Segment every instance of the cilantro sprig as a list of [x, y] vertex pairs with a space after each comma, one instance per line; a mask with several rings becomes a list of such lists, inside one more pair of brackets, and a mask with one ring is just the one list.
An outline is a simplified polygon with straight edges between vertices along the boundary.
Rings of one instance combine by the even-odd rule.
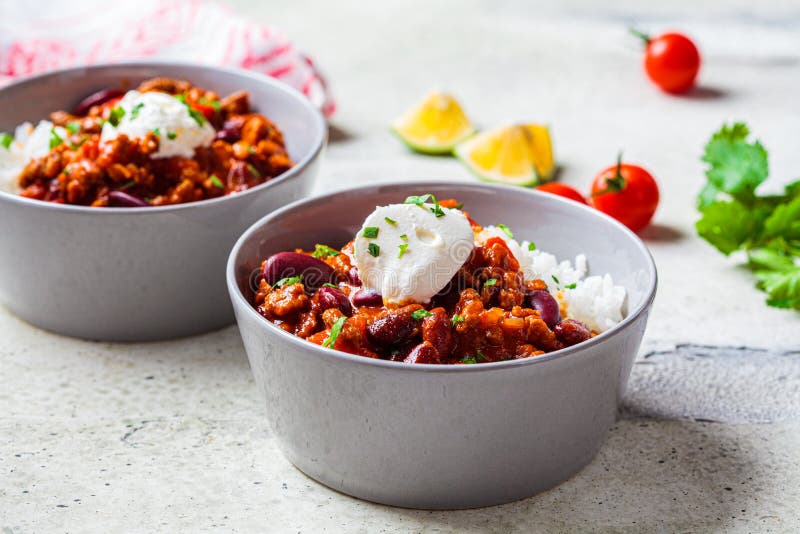
[[322, 344], [323, 347], [333, 348], [347, 318], [343, 316], [336, 320], [332, 326], [329, 337], [324, 340]]
[[323, 244], [315, 244], [315, 249], [312, 256], [316, 258], [324, 258], [330, 256], [337, 256], [341, 253], [334, 249]]
[[746, 254], [748, 267], [753, 271], [757, 281], [756, 286], [767, 294], [767, 304], [774, 307], [800, 309], [800, 180], [787, 185], [781, 195], [760, 195], [755, 191], [768, 177], [768, 153], [759, 141], [748, 141], [749, 129], [743, 122], [724, 126], [712, 136], [701, 159], [709, 165], [706, 171], [707, 182], [698, 195], [697, 206], [702, 216], [695, 225], [698, 234], [726, 256], [741, 250]]

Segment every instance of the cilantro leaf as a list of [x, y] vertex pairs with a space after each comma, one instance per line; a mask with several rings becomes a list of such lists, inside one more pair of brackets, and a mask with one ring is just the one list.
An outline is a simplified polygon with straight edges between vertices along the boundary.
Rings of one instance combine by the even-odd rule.
[[774, 237], [781, 236], [788, 240], [800, 240], [800, 196], [796, 196], [791, 202], [777, 206], [764, 223], [764, 232], [761, 238], [768, 239]]
[[706, 147], [702, 160], [710, 165], [706, 175], [710, 183], [719, 190], [729, 194], [740, 201], [747, 202], [754, 197], [755, 190], [768, 176], [767, 152], [758, 140], [753, 143], [746, 142], [750, 131], [745, 124], [737, 122], [731, 126], [725, 125], [713, 135]]
[[753, 236], [759, 232], [760, 222], [757, 218], [756, 214], [740, 202], [734, 200], [726, 202], [722, 201], [715, 202], [703, 210], [701, 219], [696, 222], [695, 226], [698, 234], [724, 254], [728, 255], [737, 250]]
[[756, 271], [755, 276], [758, 281], [757, 287], [768, 294], [767, 304], [779, 308], [792, 308], [800, 311], [800, 267], [794, 267], [784, 271]]

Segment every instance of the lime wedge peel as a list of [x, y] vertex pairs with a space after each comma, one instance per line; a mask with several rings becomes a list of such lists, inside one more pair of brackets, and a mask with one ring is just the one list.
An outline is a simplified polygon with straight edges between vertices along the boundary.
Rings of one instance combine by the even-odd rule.
[[456, 146], [474, 134], [475, 129], [456, 99], [447, 93], [433, 92], [426, 97], [421, 103], [393, 122], [390, 127], [393, 132], [409, 147], [413, 150], [428, 154], [450, 154]]

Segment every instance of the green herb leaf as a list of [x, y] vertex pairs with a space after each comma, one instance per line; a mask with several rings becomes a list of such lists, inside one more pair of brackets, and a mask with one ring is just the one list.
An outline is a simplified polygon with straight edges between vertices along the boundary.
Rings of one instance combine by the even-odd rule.
[[303, 278], [302, 273], [301, 275], [283, 278], [277, 281], [274, 285], [274, 287], [281, 287], [285, 285], [291, 285], [302, 282]]
[[71, 121], [66, 124], [66, 130], [72, 134], [76, 134], [80, 131], [81, 127], [79, 122], [77, 121]]
[[465, 321], [465, 319], [463, 316], [456, 314], [452, 315], [451, 323], [454, 328], [457, 324]]
[[50, 131], [51, 135], [49, 142], [49, 146], [50, 150], [55, 148], [62, 144], [64, 140], [59, 136], [55, 129], [55, 127], [51, 127]]
[[156, 128], [152, 130], [152, 132], [153, 134], [159, 137], [161, 136], [160, 128]]
[[386, 222], [392, 226], [396, 226], [397, 224], [398, 223], [394, 220], [388, 217], [384, 217], [385, 222]]
[[362, 233], [363, 237], [370, 239], [377, 238], [379, 233], [379, 227], [365, 227]]
[[205, 124], [206, 120], [204, 115], [190, 106], [187, 101], [185, 95], [182, 94], [174, 96], [179, 101], [186, 107], [189, 114], [192, 119], [201, 127]]
[[209, 177], [209, 179], [214, 186], [220, 189], [224, 189], [225, 185], [220, 178], [213, 174]]
[[[134, 186], [135, 184], [134, 180], [129, 180], [120, 185], [119, 188], [120, 190], [124, 190]], [[64, 173], [67, 174], [69, 173]]]
[[339, 287], [338, 286], [328, 282], [327, 282], [323, 284], [323, 286], [335, 289], [339, 289]]
[[[717, 189], [731, 195], [738, 200], [747, 203], [753, 198], [755, 190], [768, 176], [767, 152], [759, 142], [748, 143], [747, 138], [750, 132], [744, 123], [735, 123], [731, 126], [725, 125], [713, 135], [706, 147], [702, 160], [710, 165], [706, 173], [709, 182]], [[707, 202], [711, 191], [706, 191], [702, 201]]]
[[167, 135], [168, 139], [173, 140], [177, 137], [177, 134], [174, 132], [168, 132]]
[[216, 111], [219, 112], [221, 109], [221, 104], [219, 101], [215, 100], [211, 100], [204, 97], [200, 97], [199, 99], [199, 103], [210, 106]]
[[11, 143], [14, 141], [14, 137], [7, 133], [3, 132], [1, 133], [0, 134], [0, 146], [1, 146], [7, 150], [11, 149], [10, 148]]
[[490, 278], [484, 282], [483, 287], [493, 286], [497, 284], [498, 282], [499, 281], [495, 278]]
[[402, 234], [401, 236], [400, 234], [400, 238], [404, 241], [408, 241], [408, 236], [406, 234]]
[[257, 178], [260, 178], [261, 176], [260, 172], [258, 170], [255, 166], [248, 162], [247, 167], [247, 168], [252, 175]]
[[513, 239], [514, 237], [513, 233], [511, 230], [507, 225], [503, 224], [498, 224], [497, 227], [503, 231], [508, 237], [508, 238]]
[[577, 285], [575, 282], [569, 284], [564, 286], [567, 289], [575, 289]]
[[463, 364], [476, 364], [477, 362], [477, 358], [473, 355], [469, 355], [471, 356], [466, 356], [459, 361]]
[[736, 200], [726, 202], [718, 201], [711, 204], [703, 210], [701, 219], [696, 222], [695, 226], [698, 234], [724, 254], [728, 255], [737, 250], [751, 238], [760, 232], [761, 222], [759, 215]]
[[558, 278], [554, 275], [551, 275], [551, 277], [556, 284], [560, 284], [560, 282]]
[[331, 348], [335, 346], [335, 343], [340, 333], [347, 318], [343, 316], [336, 320], [332, 326], [331, 331], [329, 336], [322, 344], [323, 347]]
[[402, 244], [398, 245], [399, 250], [397, 258], [399, 259], [402, 258], [405, 253], [406, 253], [409, 246], [406, 242]]
[[422, 206], [430, 199], [431, 195], [429, 194], [418, 196], [410, 196], [405, 199], [404, 204], [413, 204], [418, 206]]
[[794, 267], [784, 271], [757, 271], [755, 275], [758, 282], [757, 287], [768, 294], [767, 304], [779, 308], [792, 308], [800, 311], [800, 267]]
[[455, 208], [455, 209], [462, 210], [464, 206], [464, 203], [462, 202], [458, 202]]
[[131, 120], [135, 120], [137, 118], [140, 111], [143, 107], [145, 103], [139, 102], [141, 103], [138, 103], [132, 108], [131, 113]]
[[431, 316], [434, 314], [424, 309], [414, 311], [411, 315], [412, 319], [416, 320], [420, 320], [426, 317]]
[[109, 115], [108, 122], [113, 126], [117, 127], [125, 115], [125, 110], [118, 106], [116, 106], [110, 110]]
[[536, 246], [535, 243], [531, 242], [530, 242], [527, 247], [529, 251], [533, 251], [536, 250]]
[[368, 253], [374, 257], [378, 257], [380, 253], [380, 246], [374, 243], [370, 243], [368, 246]]
[[[312, 254], [313, 257], [318, 258], [324, 258], [330, 256], [339, 256], [340, 252], [325, 245], [321, 244], [316, 244], [314, 252]], [[336, 285], [332, 287], [337, 287]]]
[[800, 195], [787, 203], [777, 206], [772, 213], [764, 222], [764, 230], [762, 235], [762, 239], [770, 239], [779, 236], [781, 236], [790, 241], [796, 240], [800, 241]]
[[479, 361], [487, 361], [487, 359], [479, 348], [476, 351], [476, 359]]

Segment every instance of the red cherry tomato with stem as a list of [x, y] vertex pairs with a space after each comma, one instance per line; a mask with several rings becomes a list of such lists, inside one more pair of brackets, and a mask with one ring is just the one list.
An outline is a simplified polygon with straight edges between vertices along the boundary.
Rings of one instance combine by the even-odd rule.
[[639, 166], [622, 163], [620, 154], [616, 165], [604, 169], [594, 179], [591, 190], [590, 205], [602, 212], [616, 219], [635, 232], [640, 230], [649, 224], [656, 210], [659, 200], [659, 191], [656, 181], [648, 171]]
[[551, 182], [536, 187], [537, 190], [564, 197], [583, 204], [588, 204], [585, 198], [579, 191], [572, 187], [563, 183]]
[[666, 33], [652, 38], [647, 34], [631, 29], [632, 33], [644, 41], [646, 48], [644, 64], [645, 70], [649, 78], [665, 92], [677, 94], [686, 92], [693, 87], [701, 64], [700, 54], [695, 44], [687, 37], [679, 33]]

